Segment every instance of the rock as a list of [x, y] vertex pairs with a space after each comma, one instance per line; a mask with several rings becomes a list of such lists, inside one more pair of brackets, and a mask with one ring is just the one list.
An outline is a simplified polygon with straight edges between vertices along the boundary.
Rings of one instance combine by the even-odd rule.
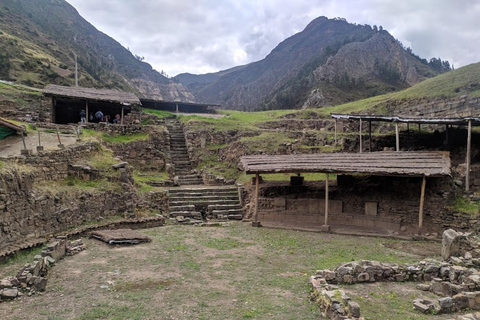
[[175, 219], [175, 221], [180, 223], [185, 222], [185, 220], [184, 216], [176, 216]]
[[465, 252], [464, 257], [464, 258], [469, 260], [473, 258], [472, 254], [469, 252]]
[[128, 162], [122, 162], [118, 163], [111, 166], [115, 169], [125, 168], [128, 164]]
[[9, 288], [13, 287], [13, 285], [9, 279], [5, 278], [0, 281], [0, 289], [5, 288]]
[[18, 289], [16, 288], [6, 288], [2, 290], [4, 291], [3, 292], [1, 298], [4, 299], [13, 299], [17, 297], [18, 293]]
[[368, 273], [364, 272], [362, 273], [360, 273], [357, 277], [358, 282], [364, 282], [369, 281], [370, 277]]
[[440, 308], [439, 313], [449, 313], [452, 311], [453, 305], [453, 301], [451, 297], [445, 297], [438, 299], [438, 300]]
[[461, 233], [457, 233], [456, 231], [452, 229], [448, 229], [443, 232], [442, 239], [442, 257], [445, 261], [446, 260], [452, 256], [458, 256], [460, 247], [460, 239], [462, 235]]
[[426, 314], [431, 314], [435, 309], [435, 304], [433, 301], [424, 299], [415, 299], [413, 303], [413, 307], [414, 309]]
[[45, 291], [45, 290], [47, 283], [47, 278], [43, 277], [38, 277], [34, 276], [33, 278], [32, 276], [32, 287], [35, 288], [36, 291]]
[[429, 291], [430, 289], [430, 285], [428, 284], [419, 284], [415, 287], [419, 290], [424, 291]]

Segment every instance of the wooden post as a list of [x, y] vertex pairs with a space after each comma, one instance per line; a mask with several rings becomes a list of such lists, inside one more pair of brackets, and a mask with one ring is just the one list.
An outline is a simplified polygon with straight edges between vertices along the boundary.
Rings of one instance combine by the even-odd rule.
[[468, 120], [468, 125], [467, 142], [467, 146], [466, 165], [466, 172], [465, 191], [469, 193], [470, 176], [471, 156], [471, 124], [472, 124], [471, 120]]
[[179, 113], [178, 101], [176, 104], [176, 113]]
[[89, 121], [89, 108], [88, 101], [86, 101], [86, 107], [85, 105], [86, 109], [86, 123], [90, 122]]
[[337, 119], [335, 119], [334, 130], [334, 136], [335, 146], [337, 146]]
[[359, 152], [362, 153], [362, 119], [360, 119], [359, 126]]
[[410, 146], [410, 135], [409, 124], [407, 121], [407, 147], [409, 150]]
[[445, 144], [448, 145], [449, 143], [449, 128], [448, 123], [445, 128], [445, 136], [446, 134], [445, 140]]
[[419, 233], [420, 235], [423, 225], [423, 221], [424, 203], [425, 194], [426, 180], [426, 176], [423, 176], [422, 184], [421, 189], [420, 203], [419, 212], [419, 226], [418, 224], [419, 229]]
[[329, 179], [328, 172], [325, 176], [325, 216], [324, 225], [327, 226], [328, 226], [328, 222], [329, 206]]
[[372, 152], [372, 122], [370, 119], [369, 124], [369, 151]]
[[121, 111], [121, 123], [123, 126], [124, 122], [124, 106], [122, 106]]
[[254, 217], [254, 221], [252, 222], [252, 226], [257, 227], [261, 226], [260, 225], [260, 223], [258, 220], [258, 211], [259, 187], [259, 183], [260, 177], [258, 173], [256, 174], [255, 187], [255, 198]]
[[421, 123], [418, 123], [418, 131], [420, 134], [421, 130]]
[[142, 109], [143, 108], [139, 107], [139, 119], [141, 125], [142, 119]]
[[52, 97], [52, 108], [51, 112], [52, 116], [52, 122], [55, 123], [56, 123], [56, 101], [55, 97]]
[[395, 123], [396, 139], [396, 150], [397, 152], [400, 151], [399, 137], [399, 133], [398, 122]]

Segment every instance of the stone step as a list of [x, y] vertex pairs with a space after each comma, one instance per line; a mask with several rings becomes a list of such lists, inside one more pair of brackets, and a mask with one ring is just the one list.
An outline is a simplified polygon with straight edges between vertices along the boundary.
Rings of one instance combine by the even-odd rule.
[[201, 219], [202, 217], [201, 213], [197, 211], [172, 211], [168, 214], [172, 217], [182, 216], [187, 217], [197, 218]]
[[169, 206], [169, 211], [184, 211], [182, 212], [189, 211], [195, 211], [195, 206], [193, 205], [183, 205], [181, 206]]
[[[221, 194], [215, 193], [217, 194], [211, 193], [199, 193], [192, 192], [190, 193], [170, 194], [171, 197], [176, 197], [176, 198], [180, 197], [185, 198], [193, 198], [191, 197], [198, 198], [203, 198], [207, 196], [212, 197], [216, 197], [220, 199], [222, 199], [227, 196], [233, 198], [238, 199], [238, 195], [234, 193], [225, 193]], [[215, 209], [222, 209], [220, 208], [212, 208], [212, 210]]]
[[210, 212], [214, 211], [231, 210], [238, 210], [242, 211], [240, 204], [235, 204], [223, 205], [213, 204], [215, 205], [210, 205], [207, 207], [207, 211]]
[[215, 217], [220, 220], [242, 220], [243, 218], [243, 214], [242, 212], [238, 213], [222, 211], [218, 211], [213, 213], [214, 217]]
[[213, 210], [211, 213], [215, 216], [217, 216], [219, 214], [225, 215], [236, 214], [234, 215], [238, 214], [242, 215], [243, 214], [243, 210], [235, 209], [230, 209], [226, 210]]
[[171, 196], [170, 199], [172, 202], [185, 201], [193, 201], [193, 202], [197, 201], [218, 200], [227, 200], [225, 201], [232, 200], [236, 200], [238, 203], [238, 194], [237, 196], [233, 195], [223, 195], [215, 196], [217, 195], [199, 196], [191, 196], [178, 197], [176, 194], [175, 196]]
[[203, 180], [182, 180], [178, 181], [178, 183], [180, 186], [185, 185], [201, 185], [203, 184]]
[[174, 192], [170, 192], [171, 197], [172, 196], [186, 196], [190, 195], [195, 196], [205, 195], [212, 196], [217, 196], [222, 197], [227, 195], [228, 196], [237, 196], [238, 198], [238, 194], [237, 190], [232, 189], [234, 190], [197, 190], [193, 190]]
[[237, 204], [239, 203], [238, 199], [236, 200], [223, 200], [215, 199], [203, 200], [197, 199], [194, 201], [188, 200], [184, 200], [174, 201], [170, 200], [169, 205], [172, 206], [179, 206], [191, 204], [200, 205], [204, 205], [209, 206], [207, 205], [222, 204]]
[[170, 189], [168, 190], [170, 194], [182, 193], [187, 192], [233, 192], [237, 193], [238, 191], [239, 190], [235, 187], [229, 186], [224, 187], [208, 186], [204, 186], [206, 187], [196, 188], [178, 188]]

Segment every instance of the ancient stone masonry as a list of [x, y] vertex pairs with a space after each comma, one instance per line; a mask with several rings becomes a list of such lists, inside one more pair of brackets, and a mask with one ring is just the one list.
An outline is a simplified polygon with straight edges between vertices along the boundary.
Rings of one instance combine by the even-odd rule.
[[[470, 234], [462, 234], [451, 229], [444, 231], [442, 254], [445, 262], [431, 261], [422, 261], [417, 264], [400, 265], [396, 264], [362, 260], [363, 261], [345, 263], [334, 270], [318, 270], [315, 275], [310, 277], [310, 285], [312, 289], [312, 299], [318, 303], [324, 315], [332, 319], [362, 319], [359, 306], [346, 295], [338, 286], [339, 285], [375, 282], [402, 282], [407, 281], [424, 282], [416, 287], [420, 290], [429, 291], [442, 297], [436, 300], [424, 299], [420, 298], [413, 301], [413, 308], [421, 312], [431, 314], [452, 313], [467, 309], [480, 310], [480, 248], [480, 239]], [[477, 319], [474, 314], [471, 318], [464, 319]]]
[[64, 230], [70, 227], [76, 226], [86, 222], [118, 215], [128, 211], [133, 211], [133, 207], [137, 201], [137, 195], [133, 189], [125, 189], [121, 193], [113, 191], [91, 192], [84, 191], [72, 196], [59, 192], [55, 194], [43, 193], [33, 189], [33, 184], [35, 180], [35, 173], [21, 172], [12, 169], [4, 171], [0, 176], [0, 249], [16, 243], [20, 243], [33, 239]]
[[73, 241], [68, 241], [65, 239], [59, 239], [50, 243], [42, 250], [41, 255], [36, 255], [32, 263], [28, 263], [18, 271], [17, 275], [13, 277], [8, 277], [0, 280], [0, 302], [10, 300], [27, 295], [29, 296], [39, 292], [45, 291], [47, 283], [47, 276], [49, 271], [57, 261], [61, 259], [66, 255], [73, 255], [85, 249], [86, 248], [81, 239]]
[[[411, 116], [422, 116], [427, 115], [432, 118], [447, 117], [455, 118], [472, 116], [472, 112], [475, 111], [480, 103], [480, 98], [476, 97], [470, 97], [467, 95], [462, 95], [462, 96], [450, 98], [423, 98], [400, 101], [395, 105], [391, 105], [388, 107], [393, 113], [400, 114], [405, 114]], [[463, 88], [467, 90], [469, 88]]]
[[13, 163], [30, 165], [34, 167], [34, 172], [37, 180], [61, 180], [67, 178], [69, 173], [70, 168], [69, 165], [73, 164], [79, 160], [86, 158], [99, 151], [99, 143], [95, 142], [89, 142], [84, 144], [71, 146], [64, 149], [50, 151], [40, 152], [37, 154], [27, 157], [20, 156], [1, 159]]
[[165, 169], [166, 159], [166, 154], [168, 151], [168, 136], [166, 131], [154, 131], [149, 133], [148, 139], [135, 141], [127, 143], [111, 143], [107, 145], [114, 151], [115, 156], [119, 157], [124, 161], [126, 161], [134, 166], [138, 166], [145, 170], [154, 170], [160, 172]]
[[24, 122], [51, 122], [51, 100], [43, 98], [41, 95], [21, 94], [21, 99], [27, 103], [23, 104], [12, 100], [4, 100], [0, 102], [0, 117], [11, 119]]

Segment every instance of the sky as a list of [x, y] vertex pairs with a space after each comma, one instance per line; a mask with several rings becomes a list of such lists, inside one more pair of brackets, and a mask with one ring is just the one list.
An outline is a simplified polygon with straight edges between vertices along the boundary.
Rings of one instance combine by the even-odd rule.
[[172, 76], [186, 72], [197, 74], [215, 72], [262, 59], [283, 40], [301, 31], [314, 19], [320, 16], [331, 18], [341, 17], [352, 23], [382, 26], [407, 47], [411, 47], [414, 53], [426, 59], [437, 57], [447, 60], [457, 68], [480, 60], [480, 0], [202, 0], [67, 0], [82, 16], [99, 30], [109, 35], [135, 54], [141, 56], [157, 70]]

